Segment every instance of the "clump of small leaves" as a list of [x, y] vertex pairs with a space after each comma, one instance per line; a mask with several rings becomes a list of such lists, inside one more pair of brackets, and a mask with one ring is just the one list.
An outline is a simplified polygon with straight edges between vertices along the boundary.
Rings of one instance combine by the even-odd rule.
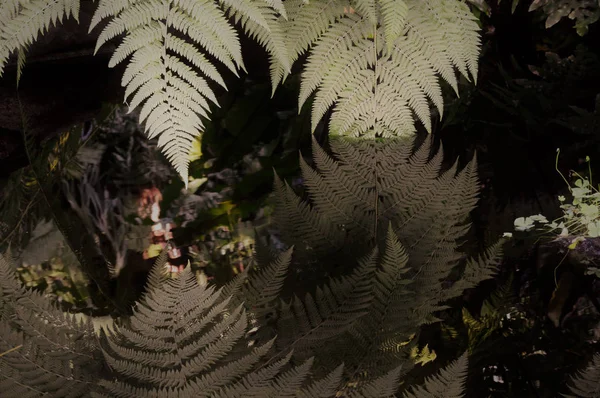
[[[514, 226], [516, 231], [527, 231], [535, 229], [540, 230], [547, 234], [556, 235], [555, 240], [565, 244], [569, 250], [577, 250], [588, 260], [586, 274], [594, 274], [600, 278], [600, 267], [595, 267], [589, 259], [600, 258], [600, 244], [599, 240], [600, 234], [600, 191], [592, 185], [592, 175], [589, 155], [585, 160], [588, 166], [589, 179], [576, 172], [571, 173], [576, 178], [572, 186], [558, 169], [559, 148], [557, 150], [556, 169], [568, 186], [571, 198], [567, 198], [563, 195], [557, 196], [564, 215], [552, 221], [548, 221], [545, 216], [539, 214], [515, 219]], [[504, 235], [511, 237], [510, 232]]]

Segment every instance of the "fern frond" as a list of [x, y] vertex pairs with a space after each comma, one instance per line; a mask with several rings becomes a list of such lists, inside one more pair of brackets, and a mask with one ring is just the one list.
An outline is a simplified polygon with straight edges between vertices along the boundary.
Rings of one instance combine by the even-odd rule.
[[401, 376], [402, 366], [394, 368], [386, 374], [364, 385], [357, 391], [353, 391], [348, 394], [348, 398], [384, 398], [393, 396], [398, 389], [400, 374]]
[[325, 377], [312, 383], [309, 385], [297, 395], [298, 398], [327, 397], [335, 395], [339, 388], [343, 373], [343, 365], [340, 365]]
[[329, 224], [322, 218], [315, 214], [307, 204], [302, 202], [287, 183], [282, 182], [275, 174], [274, 189], [275, 208], [274, 217], [282, 235], [295, 242], [295, 249], [304, 251], [309, 250], [316, 250], [327, 247], [332, 244], [339, 245], [343, 242], [343, 238], [335, 230], [337, 226]]
[[73, 17], [77, 22], [79, 13], [80, 0], [10, 0], [4, 1], [0, 5], [0, 77], [2, 76], [4, 68], [10, 55], [17, 50], [25, 48], [32, 44], [37, 38], [40, 33], [44, 33], [53, 25], [57, 25], [62, 22], [64, 18]]
[[244, 287], [244, 291], [243, 295], [246, 305], [259, 319], [269, 311], [275, 308], [283, 286], [284, 280], [288, 274], [288, 270], [291, 260], [293, 248], [290, 248], [269, 264], [259, 271], [251, 270], [248, 282]]
[[455, 67], [468, 78], [468, 73], [476, 77], [479, 46], [478, 26], [466, 5], [457, 0], [432, 1], [406, 0], [356, 0], [352, 2], [291, 2], [288, 11], [288, 22], [284, 24], [289, 40], [293, 42], [292, 61], [307, 49], [311, 49], [302, 77], [299, 107], [316, 91], [312, 114], [313, 131], [328, 110], [334, 105], [329, 127], [332, 134], [351, 136], [401, 136], [414, 134], [413, 115], [430, 131], [431, 127], [430, 100], [442, 115], [443, 101], [437, 75], [441, 77], [457, 90]]
[[[8, 260], [4, 255], [0, 255], [0, 311], [3, 315], [0, 321], [0, 352], [6, 352], [0, 358], [0, 390], [5, 397], [35, 397], [48, 394], [54, 397], [86, 396], [92, 389], [95, 375], [99, 370], [98, 356], [99, 352], [91, 322], [80, 323], [54, 306], [38, 293], [24, 289], [16, 278]], [[18, 345], [20, 349], [10, 350]]]
[[275, 14], [282, 11], [282, 3], [278, 1], [260, 3], [249, 0], [238, 1], [224, 0], [179, 0], [134, 2], [130, 0], [101, 0], [92, 21], [90, 29], [106, 18], [111, 20], [98, 37], [96, 51], [108, 41], [125, 32], [125, 37], [111, 58], [109, 66], [113, 67], [130, 58], [122, 80], [131, 111], [141, 105], [139, 123], [145, 123], [145, 130], [150, 138], [158, 137], [158, 145], [187, 185], [189, 154], [193, 140], [204, 130], [203, 118], [208, 118], [210, 104], [219, 105], [211, 85], [212, 81], [224, 87], [224, 80], [205, 52], [223, 64], [233, 73], [244, 68], [238, 35], [227, 17], [232, 17], [250, 35], [258, 40], [271, 54], [272, 79], [275, 88], [289, 71], [290, 67], [282, 33]]
[[291, 62], [295, 62], [299, 57], [309, 49], [313, 42], [319, 38], [329, 27], [333, 23], [339, 18], [343, 17], [346, 11], [349, 7], [349, 1], [337, 0], [312, 1], [308, 2], [304, 0], [286, 0], [286, 8], [289, 20], [282, 23], [285, 31], [286, 40]]
[[[354, 259], [372, 251], [374, 244], [384, 253], [376, 259], [377, 270], [367, 314], [350, 323], [336, 338], [336, 342], [323, 345], [310, 335], [311, 331], [323, 318], [311, 295], [302, 304], [295, 300], [292, 307], [284, 307], [279, 318], [282, 341], [293, 341], [299, 337], [295, 355], [300, 358], [316, 353], [321, 367], [335, 351], [351, 369], [359, 368], [351, 379], [361, 371], [377, 375], [407, 361], [407, 349], [422, 325], [438, 321], [434, 314], [444, 308], [444, 302], [461, 294], [466, 289], [493, 275], [502, 254], [502, 241], [493, 246], [478, 260], [462, 261], [466, 256], [458, 250], [469, 228], [468, 217], [477, 202], [478, 184], [475, 157], [460, 171], [456, 161], [448, 170], [442, 170], [443, 152], [442, 148], [432, 154], [432, 142], [427, 141], [413, 152], [412, 142], [399, 139], [376, 140], [335, 138], [331, 140], [332, 155], [328, 154], [313, 141], [314, 168], [300, 161], [307, 197], [305, 202], [281, 183], [276, 184], [277, 212], [276, 226], [281, 226], [286, 243], [294, 245], [301, 258], [306, 258], [321, 266], [317, 272], [328, 273], [350, 268]], [[452, 284], [449, 280], [454, 269], [466, 264], [465, 272]], [[315, 342], [303, 347], [304, 333]], [[323, 234], [322, 224], [328, 225], [327, 235]], [[290, 318], [296, 323], [286, 324]], [[314, 272], [305, 268], [301, 272]]]
[[503, 252], [504, 239], [501, 239], [486, 249], [484, 253], [474, 258], [468, 259], [462, 279], [457, 282], [451, 288], [446, 290], [445, 298], [456, 297], [461, 292], [466, 289], [472, 288], [482, 281], [491, 278], [496, 274], [500, 261], [502, 260]]
[[371, 291], [372, 277], [377, 262], [377, 250], [374, 250], [368, 257], [360, 261], [359, 265], [351, 275], [337, 279], [332, 280], [329, 286], [318, 288], [314, 296], [307, 294], [303, 303], [297, 296], [288, 304], [283, 304], [278, 324], [279, 336], [277, 342], [278, 350], [283, 351], [293, 349], [300, 355], [315, 349], [326, 341], [344, 332], [365, 315], [373, 296]]
[[423, 386], [412, 388], [411, 391], [403, 393], [404, 398], [435, 398], [439, 397], [450, 398], [460, 398], [464, 397], [465, 391], [464, 385], [466, 380], [468, 369], [468, 358], [466, 353], [445, 368], [440, 371], [438, 375], [426, 379]]
[[563, 395], [568, 398], [596, 398], [600, 396], [600, 354], [595, 354], [591, 363], [586, 368], [586, 369], [579, 373], [577, 377], [573, 377], [571, 385], [569, 389], [573, 395]]
[[147, 386], [139, 389], [137, 396], [147, 396], [155, 389], [162, 390], [166, 395], [168, 390], [190, 393], [199, 387], [206, 391], [215, 391], [233, 381], [252, 368], [269, 349], [271, 342], [249, 352], [247, 356], [228, 363], [222, 361], [243, 336], [247, 327], [247, 317], [240, 305], [226, 317], [227, 299], [216, 304], [220, 294], [212, 288], [197, 284], [195, 275], [187, 267], [176, 279], [162, 278], [162, 284], [153, 283], [153, 288], [144, 295], [128, 324], [118, 328], [117, 335], [106, 337], [105, 359], [118, 376], [116, 381], [103, 381], [101, 385], [106, 396], [121, 396], [142, 382]]
[[400, 351], [395, 347], [400, 347], [421, 324], [419, 314], [413, 315], [414, 303], [414, 293], [409, 290], [412, 281], [406, 276], [409, 271], [408, 264], [408, 255], [390, 225], [388, 229], [385, 246], [385, 251], [380, 261], [373, 286], [373, 300], [367, 315], [359, 320], [356, 326], [356, 332], [362, 335], [364, 340], [371, 342], [370, 346], [363, 349], [365, 356], [374, 357], [381, 361], [383, 355], [382, 350], [393, 356]]
[[285, 7], [282, 1], [283, 0], [263, 0], [271, 7], [285, 19], [287, 19], [287, 15]]
[[380, 12], [382, 16], [382, 26], [384, 30], [384, 37], [388, 51], [391, 51], [393, 44], [402, 34], [405, 28], [406, 21], [408, 14], [408, 6], [405, 1], [387, 0], [378, 0], [381, 8]]
[[274, 1], [267, 1], [263, 4], [259, 2], [246, 0], [241, 1], [237, 0], [218, 0], [224, 7], [228, 15], [232, 17], [236, 23], [240, 24], [248, 36], [254, 39], [266, 49], [269, 54], [270, 60], [270, 71], [272, 87], [272, 93], [290, 72], [291, 66], [283, 30], [276, 14], [281, 14], [281, 10], [285, 11], [280, 0]]

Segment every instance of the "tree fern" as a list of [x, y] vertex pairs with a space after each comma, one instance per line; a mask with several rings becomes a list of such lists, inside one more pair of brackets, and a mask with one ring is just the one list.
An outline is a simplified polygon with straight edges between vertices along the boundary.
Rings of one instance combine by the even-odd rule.
[[310, 48], [310, 53], [303, 73], [299, 102], [300, 108], [312, 93], [316, 91], [312, 112], [312, 124], [313, 130], [326, 112], [334, 106], [329, 128], [332, 134], [353, 136], [374, 135], [388, 136], [409, 135], [414, 132], [413, 113], [429, 132], [431, 125], [430, 100], [442, 115], [443, 101], [436, 75], [439, 75], [457, 91], [457, 83], [454, 68], [469, 79], [469, 74], [476, 80], [479, 49], [478, 24], [465, 3], [457, 0], [397, 0], [313, 1], [291, 0], [288, 7], [288, 21], [284, 23], [293, 61]]
[[124, 0], [101, 0], [90, 26], [92, 30], [102, 19], [111, 19], [98, 38], [96, 50], [109, 40], [125, 32], [125, 37], [111, 58], [109, 66], [113, 67], [130, 57], [122, 81], [131, 110], [141, 105], [140, 123], [145, 123], [145, 128], [150, 138], [157, 137], [160, 147], [187, 185], [188, 154], [193, 140], [205, 128], [201, 117], [208, 118], [209, 103], [218, 104], [210, 82], [225, 86], [224, 80], [211, 59], [216, 59], [234, 73], [244, 68], [238, 35], [227, 17], [232, 17], [250, 36], [254, 37], [269, 51], [272, 61], [272, 75], [274, 87], [290, 71], [287, 53], [277, 20], [277, 10], [281, 11], [283, 6], [280, 0], [266, 2], [250, 0], [237, 1], [225, 0], [216, 1], [210, 0], [197, 1], [187, 0], [150, 0], [139, 2]]
[[0, 78], [10, 55], [27, 47], [35, 41], [40, 33], [44, 33], [52, 26], [62, 22], [64, 18], [72, 17], [78, 21], [80, 0], [7, 0], [0, 2]]

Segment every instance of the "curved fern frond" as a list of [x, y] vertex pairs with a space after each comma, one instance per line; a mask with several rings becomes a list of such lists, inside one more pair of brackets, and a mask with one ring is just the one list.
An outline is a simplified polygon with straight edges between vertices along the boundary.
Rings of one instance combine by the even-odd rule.
[[277, 343], [279, 350], [284, 352], [292, 348], [300, 356], [307, 356], [326, 341], [346, 331], [366, 313], [372, 299], [372, 277], [377, 261], [377, 249], [366, 258], [360, 261], [359, 265], [351, 275], [331, 281], [329, 286], [317, 289], [315, 295], [307, 294], [303, 302], [296, 296], [289, 304], [283, 303], [280, 318], [278, 322], [279, 337]]
[[293, 248], [290, 248], [277, 257], [274, 261], [260, 269], [259, 271], [250, 270], [250, 275], [248, 279], [248, 283], [244, 286], [244, 291], [243, 296], [245, 301], [245, 305], [259, 318], [263, 316], [270, 310], [275, 308], [283, 286], [284, 280], [288, 273], [288, 268], [290, 264]]
[[292, 60], [311, 47], [302, 78], [299, 104], [300, 108], [312, 93], [316, 91], [312, 112], [312, 125], [313, 131], [328, 109], [335, 107], [329, 125], [331, 134], [353, 136], [379, 136], [410, 135], [414, 133], [413, 115], [431, 132], [431, 114], [429, 102], [433, 103], [441, 117], [443, 110], [443, 101], [437, 75], [441, 76], [457, 91], [457, 83], [454, 67], [467, 78], [469, 73], [476, 79], [480, 42], [476, 20], [465, 3], [457, 0], [430, 1], [410, 0], [354, 0], [356, 1], [291, 2], [288, 12], [289, 21], [285, 24], [286, 32], [292, 45]]
[[[387, 235], [384, 254], [381, 259], [373, 285], [373, 300], [366, 316], [360, 319], [353, 333], [360, 335], [360, 340], [370, 343], [360, 348], [363, 352], [361, 360], [363, 366], [368, 367], [375, 362], [382, 363], [387, 360], [391, 363], [397, 363], [398, 355], [402, 355], [404, 343], [410, 339], [410, 335], [415, 333], [427, 317], [428, 313], [420, 309], [415, 312], [415, 294], [411, 291], [409, 286], [412, 282], [408, 277], [408, 255], [390, 225]], [[386, 355], [393, 359], [385, 359]]]
[[0, 78], [10, 55], [14, 52], [27, 47], [35, 41], [40, 33], [44, 33], [53, 25], [57, 25], [62, 22], [64, 18], [72, 17], [78, 21], [80, 0], [8, 0], [0, 2]]
[[130, 57], [122, 80], [131, 111], [141, 105], [140, 123], [145, 123], [145, 130], [150, 138], [158, 137], [158, 145], [187, 185], [189, 159], [188, 155], [194, 139], [204, 130], [203, 118], [208, 118], [210, 103], [218, 106], [211, 83], [225, 86], [223, 78], [208, 55], [222, 63], [233, 73], [237, 75], [237, 70], [244, 68], [238, 35], [227, 17], [232, 17], [251, 36], [256, 38], [271, 54], [272, 79], [275, 87], [289, 71], [289, 62], [276, 14], [282, 10], [281, 1], [259, 2], [251, 0], [236, 1], [226, 0], [149, 0], [142, 2], [127, 0], [101, 0], [90, 26], [91, 31], [102, 19], [111, 19], [98, 37], [96, 51], [106, 42], [124, 33], [124, 38], [112, 57], [109, 66], [113, 67]]
[[219, 0], [226, 10], [228, 15], [241, 25], [247, 35], [255, 40], [265, 48], [269, 54], [270, 62], [270, 74], [273, 94], [278, 85], [281, 83], [290, 72], [291, 68], [284, 32], [276, 14], [279, 13], [285, 18], [285, 9], [280, 0], [270, 0], [263, 3], [254, 1], [224, 0]]
[[465, 352], [462, 356], [440, 371], [438, 375], [426, 379], [424, 385], [411, 389], [411, 391], [404, 393], [403, 398], [435, 398], [439, 397], [450, 398], [460, 398], [464, 397], [465, 391], [464, 385], [466, 380], [468, 369], [468, 358]]

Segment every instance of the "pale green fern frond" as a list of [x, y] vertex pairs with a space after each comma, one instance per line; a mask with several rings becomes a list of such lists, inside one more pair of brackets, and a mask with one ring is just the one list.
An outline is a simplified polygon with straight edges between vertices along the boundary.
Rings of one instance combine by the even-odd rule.
[[405, 1], [389, 0], [380, 0], [379, 3], [381, 8], [382, 22], [382, 26], [384, 30], [384, 37], [388, 50], [391, 50], [393, 44], [403, 33], [408, 13], [408, 7]]
[[353, 9], [358, 13], [363, 16], [372, 24], [376, 24], [378, 19], [377, 12], [377, 0], [355, 0], [353, 5]]
[[283, 0], [263, 0], [271, 7], [284, 18], [287, 19], [287, 15], [285, 7], [282, 1]]
[[113, 67], [129, 58], [122, 80], [130, 110], [140, 107], [140, 123], [145, 123], [145, 130], [150, 138], [158, 137], [158, 145], [187, 185], [188, 155], [193, 140], [204, 130], [203, 118], [208, 118], [210, 104], [218, 105], [212, 86], [213, 82], [225, 87], [224, 80], [210, 57], [222, 63], [235, 75], [238, 69], [244, 69], [241, 48], [237, 33], [229, 18], [240, 24], [247, 33], [258, 40], [271, 54], [272, 79], [275, 87], [289, 71], [289, 63], [282, 32], [278, 24], [277, 12], [282, 13], [281, 1], [181, 0], [147, 0], [140, 2], [129, 0], [101, 0], [90, 26], [90, 30], [105, 18], [111, 20], [99, 35], [95, 51], [110, 40], [125, 33], [108, 66]]
[[32, 44], [37, 38], [40, 33], [44, 33], [52, 26], [62, 22], [64, 18], [72, 17], [78, 21], [80, 0], [5, 0], [0, 5], [0, 77], [2, 76], [4, 68], [10, 55], [17, 50], [25, 48]]
[[[273, 93], [278, 86], [290, 72], [291, 65], [285, 40], [284, 32], [278, 19], [277, 13], [281, 14], [280, 10], [283, 9], [283, 4], [279, 1], [266, 1], [268, 2], [247, 0], [242, 1], [236, 0], [218, 0], [224, 7], [228, 15], [232, 17], [236, 23], [241, 25], [247, 35], [254, 39], [266, 49], [269, 54], [270, 62], [270, 71]], [[272, 7], [269, 3], [273, 3], [277, 8]]]
[[424, 385], [411, 389], [411, 391], [404, 393], [403, 398], [436, 398], [440, 397], [449, 398], [460, 398], [464, 397], [465, 391], [465, 385], [468, 369], [468, 357], [464, 353], [462, 356], [440, 371], [438, 375], [430, 378], [426, 378]]
[[318, 38], [339, 18], [344, 16], [350, 6], [350, 2], [346, 0], [334, 0], [312, 1], [308, 2], [304, 0], [286, 0], [286, 8], [288, 16], [288, 20], [283, 23], [289, 55], [292, 62], [296, 61], [298, 57], [308, 50], [314, 41]]
[[288, 12], [288, 22], [284, 25], [293, 49], [291, 55], [293, 61], [307, 49], [311, 49], [302, 77], [299, 104], [300, 108], [312, 93], [316, 91], [312, 114], [312, 130], [333, 105], [334, 111], [329, 125], [331, 134], [356, 136], [373, 135], [377, 136], [410, 135], [414, 133], [413, 115], [431, 132], [430, 101], [442, 115], [443, 101], [438, 80], [438, 74], [457, 90], [455, 67], [468, 78], [468, 74], [476, 76], [480, 42], [477, 22], [464, 2], [456, 0], [431, 1], [407, 0], [354, 0], [356, 1], [291, 2]]

